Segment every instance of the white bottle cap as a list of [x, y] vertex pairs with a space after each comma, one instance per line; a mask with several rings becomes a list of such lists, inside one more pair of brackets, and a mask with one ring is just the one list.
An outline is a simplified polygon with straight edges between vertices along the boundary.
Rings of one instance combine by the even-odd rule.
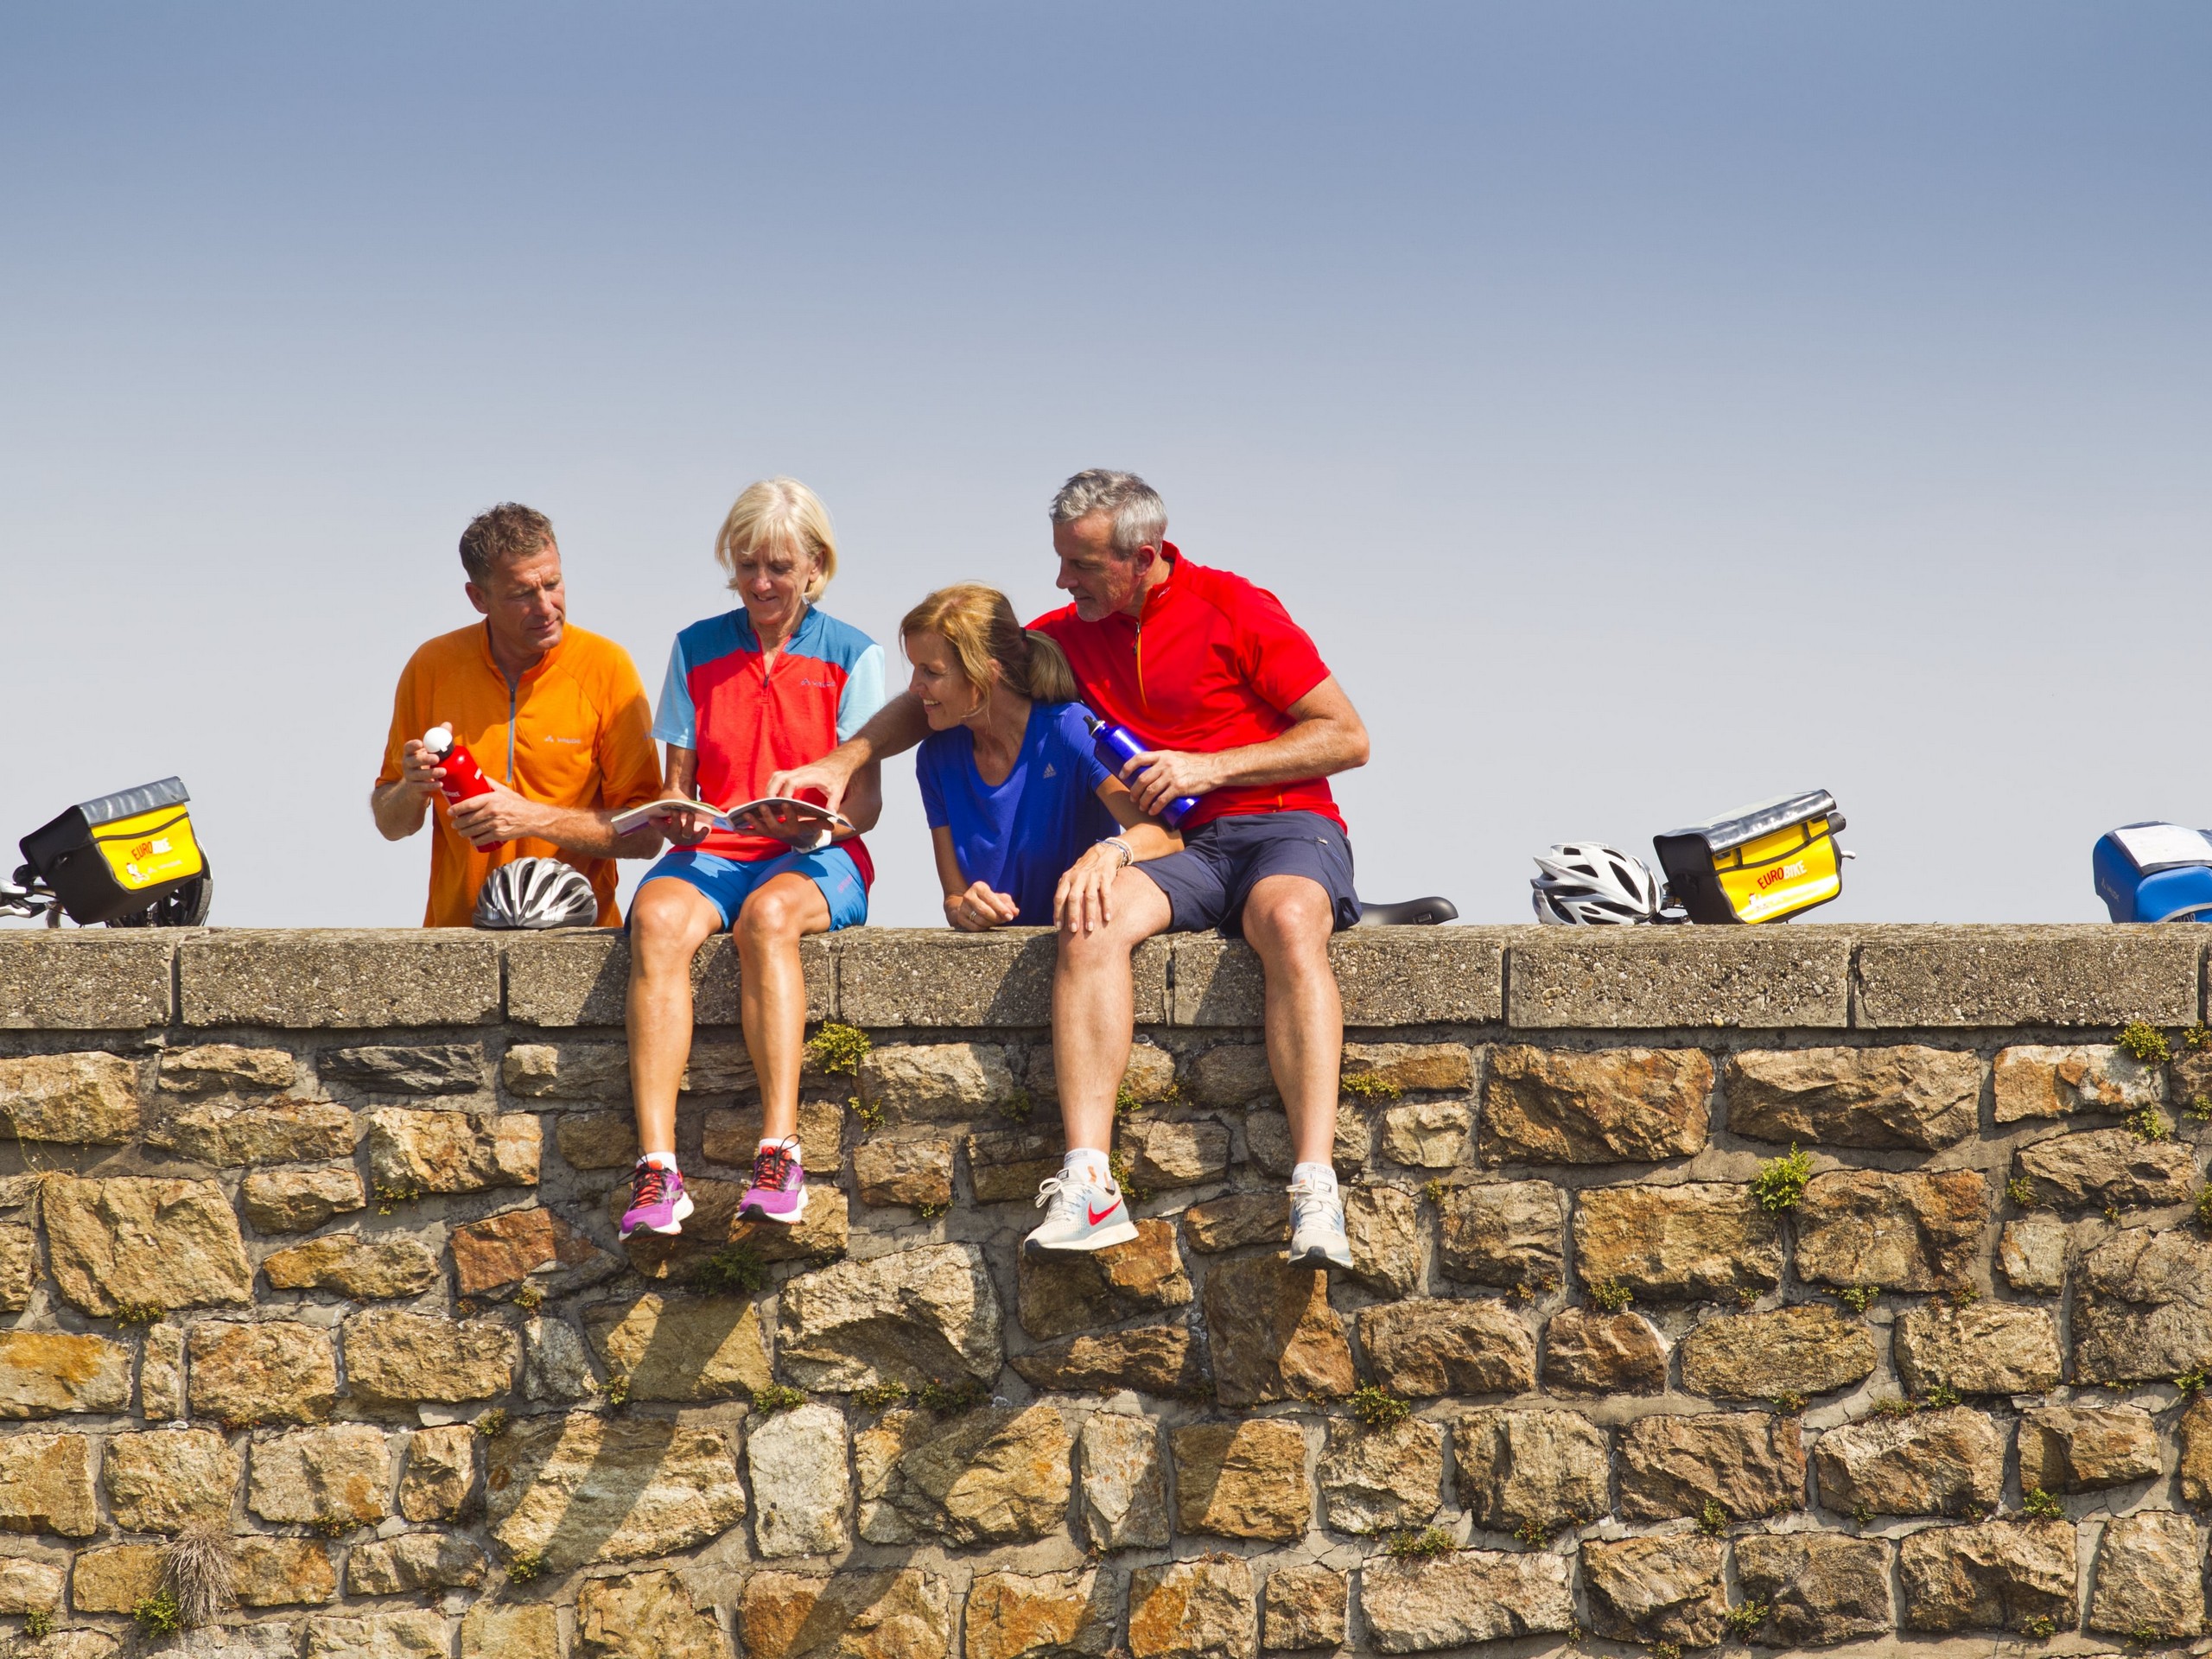
[[443, 756], [450, 752], [454, 744], [454, 736], [449, 728], [441, 725], [431, 728], [425, 734], [423, 741], [424, 747], [435, 754]]

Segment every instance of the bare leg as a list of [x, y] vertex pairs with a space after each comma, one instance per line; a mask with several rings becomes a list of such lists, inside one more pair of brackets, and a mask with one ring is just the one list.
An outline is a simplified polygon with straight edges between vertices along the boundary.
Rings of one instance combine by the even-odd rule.
[[1112, 921], [1090, 934], [1061, 929], [1053, 986], [1052, 1030], [1055, 1071], [1067, 1146], [1110, 1150], [1115, 1096], [1127, 1068], [1133, 1034], [1132, 951], [1141, 941], [1167, 930], [1173, 909], [1165, 893], [1135, 867], [1121, 870], [1111, 891]]
[[747, 897], [734, 930], [741, 957], [741, 1010], [745, 1039], [759, 1080], [764, 1108], [763, 1138], [779, 1140], [797, 1134], [798, 1088], [803, 1064], [807, 995], [799, 948], [801, 937], [829, 931], [831, 918], [827, 901], [813, 880], [791, 871], [772, 877]]
[[1303, 876], [1274, 875], [1257, 881], [1247, 900], [1243, 920], [1243, 935], [1262, 960], [1265, 977], [1265, 1034], [1270, 1067], [1286, 1109], [1295, 1161], [1331, 1164], [1339, 1089], [1343, 1029], [1340, 995], [1326, 949], [1334, 926], [1332, 905], [1324, 887]]
[[640, 1150], [674, 1151], [677, 1089], [688, 1060], [693, 1027], [690, 965], [699, 946], [721, 929], [721, 915], [702, 893], [685, 881], [665, 878], [644, 883], [633, 898], [630, 918], [631, 969], [626, 995], [629, 1066]]

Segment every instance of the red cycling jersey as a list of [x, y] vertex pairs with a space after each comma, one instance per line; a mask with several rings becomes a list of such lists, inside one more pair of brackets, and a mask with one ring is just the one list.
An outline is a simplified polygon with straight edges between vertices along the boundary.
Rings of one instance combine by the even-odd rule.
[[[1233, 574], [1198, 566], [1163, 543], [1170, 575], [1147, 593], [1139, 618], [1118, 611], [1096, 622], [1083, 620], [1071, 604], [1029, 624], [1054, 639], [1065, 653], [1087, 704], [1102, 717], [1126, 727], [1150, 747], [1208, 753], [1260, 743], [1279, 736], [1294, 724], [1288, 709], [1330, 677], [1316, 649], [1273, 594]], [[1319, 778], [1263, 785], [1224, 787], [1207, 793], [1183, 827], [1187, 830], [1218, 817], [1287, 810], [1316, 811], [1344, 828], [1326, 780]]]

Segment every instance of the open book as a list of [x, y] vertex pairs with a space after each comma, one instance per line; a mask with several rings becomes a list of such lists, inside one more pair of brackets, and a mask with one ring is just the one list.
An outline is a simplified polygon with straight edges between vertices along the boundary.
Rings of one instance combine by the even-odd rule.
[[760, 826], [748, 821], [751, 814], [761, 813], [768, 822], [765, 832], [791, 842], [798, 850], [811, 851], [829, 843], [835, 831], [854, 828], [848, 818], [819, 804], [794, 798], [766, 797], [721, 810], [701, 801], [671, 796], [626, 810], [611, 819], [616, 834], [628, 834], [687, 810], [704, 814], [717, 830], [741, 832], [760, 832]]

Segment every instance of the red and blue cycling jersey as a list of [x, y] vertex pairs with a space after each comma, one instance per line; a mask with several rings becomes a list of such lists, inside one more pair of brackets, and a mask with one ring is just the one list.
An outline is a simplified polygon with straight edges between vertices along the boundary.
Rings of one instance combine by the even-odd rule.
[[[884, 702], [885, 653], [880, 646], [855, 627], [810, 607], [792, 638], [771, 662], [764, 654], [746, 612], [741, 608], [688, 626], [676, 638], [653, 727], [655, 740], [696, 752], [696, 798], [719, 806], [738, 805], [762, 796], [771, 775], [817, 760], [862, 726]], [[714, 830], [698, 849], [741, 862], [775, 858], [791, 852], [788, 843], [760, 834]], [[842, 842], [866, 882], [873, 883], [873, 863], [858, 837]]]

